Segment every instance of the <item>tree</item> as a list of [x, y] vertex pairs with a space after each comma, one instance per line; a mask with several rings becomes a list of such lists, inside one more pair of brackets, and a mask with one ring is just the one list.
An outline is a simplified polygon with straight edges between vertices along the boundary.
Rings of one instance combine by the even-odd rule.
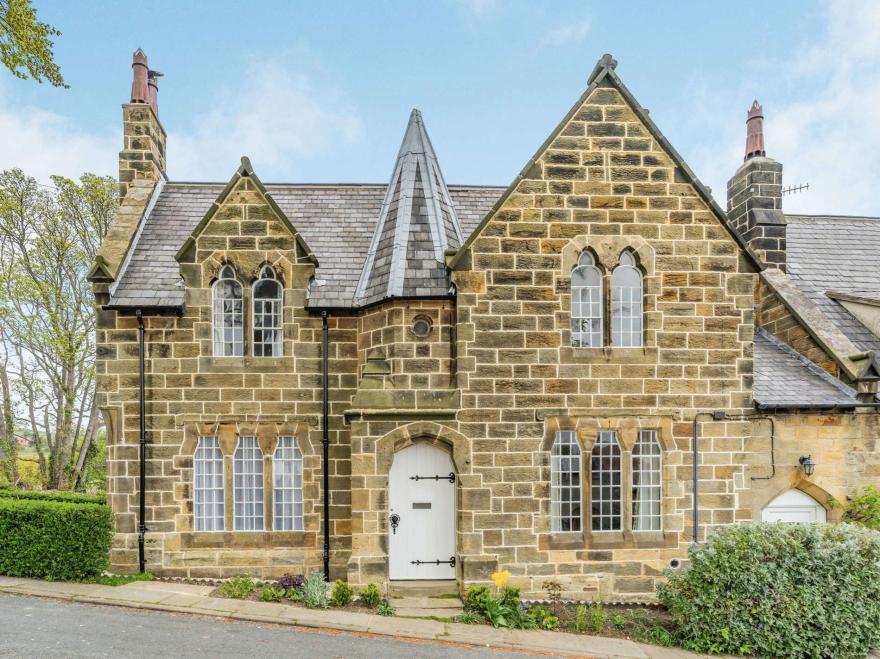
[[52, 37], [60, 36], [61, 32], [52, 26], [38, 21], [36, 13], [29, 0], [0, 0], [0, 62], [14, 75], [22, 79], [31, 78], [41, 83], [45, 78], [52, 86], [68, 88], [57, 65], [54, 61]]
[[[95, 316], [92, 295], [85, 276], [117, 207], [116, 181], [85, 173], [78, 181], [53, 176], [54, 188], [47, 189], [17, 169], [0, 172], [0, 331], [7, 351], [15, 355], [14, 389], [16, 397], [17, 420], [32, 432], [40, 461], [41, 474], [48, 488], [76, 487], [99, 428], [94, 389]], [[2, 363], [0, 359], [0, 381], [2, 385]]]

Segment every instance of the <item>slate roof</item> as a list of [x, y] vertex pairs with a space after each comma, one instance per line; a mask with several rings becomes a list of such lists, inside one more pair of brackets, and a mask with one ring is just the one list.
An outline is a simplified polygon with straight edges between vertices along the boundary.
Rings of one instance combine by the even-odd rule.
[[449, 284], [444, 256], [445, 249], [461, 246], [464, 238], [456, 213], [420, 112], [414, 108], [411, 114], [382, 206], [355, 295], [358, 305], [367, 305], [390, 297], [443, 296], [448, 294]]
[[[313, 307], [353, 307], [355, 291], [387, 189], [387, 185], [359, 184], [267, 184], [265, 188], [314, 251], [320, 263], [309, 303]], [[170, 182], [165, 184], [152, 210], [144, 221], [124, 270], [111, 294], [109, 307], [136, 308], [181, 307], [184, 296], [175, 255], [223, 189], [225, 183], [192, 183]], [[503, 187], [450, 185], [447, 189], [464, 236], [473, 231], [503, 191]]]
[[839, 292], [880, 300], [880, 218], [864, 217], [786, 215], [787, 272], [795, 285], [823, 311], [846, 337], [863, 350], [874, 350], [880, 352], [880, 340], [836, 300], [829, 296], [828, 292]]
[[760, 407], [794, 408], [818, 405], [832, 407], [847, 407], [859, 403], [855, 391], [827, 373], [821, 368], [761, 328], [756, 327], [754, 346], [754, 375], [753, 398]]

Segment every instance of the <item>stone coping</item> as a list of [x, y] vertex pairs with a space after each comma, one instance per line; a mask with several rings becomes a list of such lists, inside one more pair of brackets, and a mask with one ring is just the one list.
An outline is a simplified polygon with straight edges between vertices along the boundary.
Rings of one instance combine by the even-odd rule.
[[471, 625], [405, 617], [384, 617], [373, 614], [332, 610], [315, 610], [275, 603], [209, 597], [213, 587], [172, 582], [135, 582], [117, 587], [66, 582], [53, 582], [31, 579], [0, 576], [0, 592], [92, 604], [124, 607], [134, 609], [208, 616], [233, 620], [325, 629], [426, 640], [441, 643], [467, 644], [503, 650], [527, 651], [562, 656], [633, 659], [681, 659], [698, 656], [680, 649], [656, 647], [621, 639], [542, 631], [497, 629], [482, 625]]

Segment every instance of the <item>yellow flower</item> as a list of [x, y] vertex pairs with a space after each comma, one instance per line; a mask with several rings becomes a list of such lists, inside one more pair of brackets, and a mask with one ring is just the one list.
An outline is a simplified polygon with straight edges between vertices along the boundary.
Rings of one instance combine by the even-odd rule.
[[491, 575], [491, 579], [497, 587], [495, 588], [500, 588], [506, 584], [511, 575], [509, 571], [505, 570], [502, 572], [496, 572]]

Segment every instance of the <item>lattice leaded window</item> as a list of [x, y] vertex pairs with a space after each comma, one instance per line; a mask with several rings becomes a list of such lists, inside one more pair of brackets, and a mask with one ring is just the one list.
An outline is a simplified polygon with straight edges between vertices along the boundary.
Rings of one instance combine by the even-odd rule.
[[621, 253], [619, 265], [612, 271], [612, 303], [611, 307], [612, 319], [612, 346], [619, 347], [642, 347], [643, 325], [643, 295], [642, 276], [636, 265], [635, 257], [628, 251]]
[[662, 492], [661, 466], [662, 454], [656, 430], [641, 430], [632, 453], [632, 479], [633, 531], [656, 531], [662, 529], [662, 514], [661, 510]]
[[617, 531], [622, 529], [622, 486], [621, 453], [615, 431], [600, 431], [591, 453], [591, 527], [593, 531]]
[[551, 526], [553, 532], [580, 532], [582, 527], [581, 503], [582, 499], [581, 484], [581, 451], [574, 431], [562, 431], [556, 433], [551, 452]]
[[275, 274], [274, 270], [269, 266], [264, 266], [260, 273], [260, 278], [253, 284], [253, 355], [259, 357], [276, 357], [282, 355], [282, 287]]
[[194, 457], [194, 481], [193, 485], [194, 501], [194, 527], [196, 531], [224, 531], [224, 465], [218, 439], [211, 436], [203, 436], [198, 438], [198, 442]]
[[273, 523], [275, 531], [303, 531], [303, 457], [294, 436], [280, 436], [273, 457], [273, 492], [274, 508]]
[[584, 251], [579, 257], [577, 266], [571, 273], [571, 341], [572, 347], [601, 347], [603, 343], [603, 325], [602, 276], [600, 270], [596, 267], [594, 258], [590, 252]]
[[243, 329], [243, 293], [241, 284], [237, 281], [234, 269], [227, 265], [222, 268], [218, 279], [213, 285], [213, 354], [218, 357], [231, 356], [243, 356], [244, 352]]
[[233, 463], [234, 471], [234, 488], [233, 492], [234, 510], [234, 530], [239, 531], [261, 531], [264, 527], [264, 518], [263, 455], [256, 438], [252, 436], [240, 436], [234, 455]]

